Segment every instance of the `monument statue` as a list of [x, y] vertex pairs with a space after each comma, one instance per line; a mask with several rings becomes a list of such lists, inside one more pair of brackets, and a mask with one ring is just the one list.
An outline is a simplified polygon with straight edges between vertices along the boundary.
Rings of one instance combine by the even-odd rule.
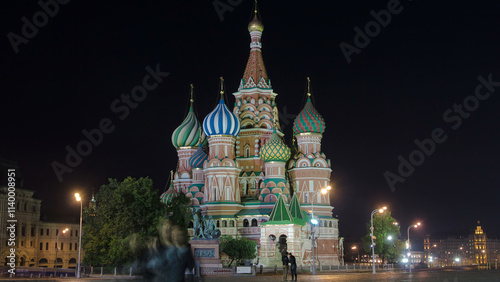
[[204, 231], [205, 238], [214, 239], [216, 239], [220, 237], [221, 233], [219, 229], [217, 229], [215, 222], [212, 216], [209, 216], [209, 218], [207, 221], [205, 214], [203, 217], [203, 221], [205, 222], [205, 226]]
[[203, 226], [203, 222], [200, 217], [200, 209], [194, 209], [192, 210], [193, 218], [193, 237], [196, 238], [206, 238], [204, 233]]

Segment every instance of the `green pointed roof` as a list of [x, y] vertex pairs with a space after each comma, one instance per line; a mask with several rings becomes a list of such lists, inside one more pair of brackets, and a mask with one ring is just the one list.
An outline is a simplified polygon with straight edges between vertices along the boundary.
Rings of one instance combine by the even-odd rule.
[[285, 197], [282, 193], [278, 197], [278, 199], [275, 204], [273, 210], [271, 211], [269, 221], [262, 224], [260, 225], [277, 225], [294, 224], [293, 218], [292, 217], [288, 208], [285, 201]]
[[291, 200], [290, 208], [290, 212], [293, 218], [303, 219], [304, 220], [305, 218], [302, 212], [297, 195], [295, 192]]

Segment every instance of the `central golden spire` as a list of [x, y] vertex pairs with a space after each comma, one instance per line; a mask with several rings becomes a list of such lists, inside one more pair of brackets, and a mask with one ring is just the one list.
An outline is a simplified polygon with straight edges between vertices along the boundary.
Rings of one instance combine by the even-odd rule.
[[257, 31], [263, 32], [264, 28], [263, 24], [262, 23], [258, 18], [257, 13], [258, 13], [257, 8], [257, 0], [255, 0], [254, 15], [254, 16], [253, 20], [249, 23], [248, 28], [248, 32]]

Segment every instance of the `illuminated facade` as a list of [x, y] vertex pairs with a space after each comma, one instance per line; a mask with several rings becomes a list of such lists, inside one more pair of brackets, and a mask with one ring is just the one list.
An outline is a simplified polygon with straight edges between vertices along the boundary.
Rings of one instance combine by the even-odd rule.
[[[41, 200], [34, 197], [34, 191], [22, 188], [23, 183], [19, 169], [16, 163], [5, 160], [1, 160], [0, 166], [2, 176], [8, 175], [5, 170], [8, 168], [16, 169], [16, 184], [21, 187], [16, 187], [15, 192], [15, 220], [17, 218], [15, 236], [15, 246], [9, 246], [10, 233], [5, 231], [9, 225], [7, 209], [8, 201], [8, 188], [3, 178], [1, 182], [0, 193], [0, 229], [3, 230], [0, 234], [0, 253], [2, 257], [1, 265], [7, 265], [8, 260], [7, 257], [10, 253], [10, 248], [15, 248], [16, 266], [54, 267], [56, 264], [56, 248], [58, 248], [57, 255], [57, 268], [76, 268], [78, 255], [78, 237], [79, 224], [57, 223], [41, 221], [40, 216]], [[61, 232], [68, 227], [68, 232]]]
[[277, 101], [278, 94], [274, 92], [263, 61], [261, 39], [264, 28], [256, 13], [248, 28], [250, 35], [250, 55], [238, 89], [233, 94], [235, 101], [232, 111], [226, 106], [222, 78], [219, 104], [200, 124], [193, 110], [194, 101], [191, 94], [191, 103], [188, 115], [172, 135], [172, 142], [178, 153], [178, 163], [171, 186], [161, 197], [164, 203], [177, 193], [182, 193], [191, 198], [192, 207], [201, 209], [203, 215], [212, 216], [223, 235], [244, 236], [257, 242], [259, 250], [259, 262], [265, 265], [280, 264], [282, 251], [294, 252], [299, 264], [308, 264], [312, 262], [312, 253], [310, 216], [306, 213], [314, 209], [314, 215], [320, 222], [315, 228], [317, 263], [325, 265], [339, 265], [339, 254], [338, 220], [332, 216], [330, 193], [322, 194], [320, 190], [330, 185], [331, 162], [321, 150], [322, 137], [326, 127], [324, 119], [315, 108], [311, 100], [311, 91], [307, 92], [307, 101], [293, 124], [293, 146], [288, 148], [283, 139], [284, 135], [280, 128]]
[[432, 237], [428, 234], [424, 242], [425, 262], [431, 267], [459, 266], [468, 265], [475, 265], [479, 267], [485, 267], [498, 264], [500, 257], [500, 238], [491, 237], [487, 237], [478, 221], [476, 229], [471, 232], [453, 236], [448, 235], [442, 236], [437, 235]]

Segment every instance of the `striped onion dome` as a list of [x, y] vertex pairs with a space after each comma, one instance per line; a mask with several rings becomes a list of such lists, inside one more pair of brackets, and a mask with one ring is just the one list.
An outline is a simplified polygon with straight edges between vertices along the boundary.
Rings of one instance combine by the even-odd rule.
[[189, 161], [189, 165], [193, 168], [202, 168], [204, 161], [207, 160], [208, 156], [204, 151], [203, 148], [204, 147], [200, 144], [196, 152], [190, 157]]
[[175, 190], [171, 181], [169, 189], [160, 195], [160, 202], [167, 204], [174, 198], [180, 194]]
[[180, 126], [175, 129], [172, 135], [172, 143], [176, 148], [190, 146], [197, 146], [199, 143], [201, 132], [200, 124], [194, 112], [192, 102], [189, 111], [186, 117]]
[[323, 118], [318, 112], [313, 105], [309, 97], [303, 110], [299, 113], [294, 122], [293, 127], [294, 134], [305, 133], [318, 133], [322, 134], [325, 130], [326, 126]]
[[203, 130], [205, 134], [209, 137], [213, 135], [229, 135], [236, 136], [239, 134], [241, 125], [239, 120], [237, 116], [231, 112], [225, 104], [223, 99], [221, 98], [220, 102], [214, 110], [204, 119], [203, 126]]
[[287, 162], [291, 155], [291, 151], [289, 147], [284, 143], [275, 130], [273, 130], [273, 134], [269, 140], [262, 148], [259, 153], [259, 158], [265, 162], [276, 161], [283, 162]]

